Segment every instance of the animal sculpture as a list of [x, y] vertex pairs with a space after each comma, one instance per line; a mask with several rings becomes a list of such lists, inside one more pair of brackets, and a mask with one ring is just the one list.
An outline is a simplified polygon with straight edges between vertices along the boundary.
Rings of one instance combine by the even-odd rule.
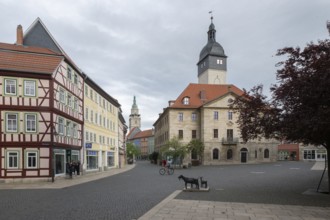
[[200, 177], [201, 187], [203, 188], [207, 188], [208, 186], [207, 181], [202, 179], [204, 178], [202, 177]]
[[195, 185], [197, 190], [198, 188], [199, 190], [199, 183], [198, 179], [194, 178], [189, 178], [182, 175], [181, 174], [178, 178], [180, 181], [182, 178], [185, 183], [185, 189], [187, 189], [187, 184], [189, 183], [191, 186], [192, 189], [194, 184]]

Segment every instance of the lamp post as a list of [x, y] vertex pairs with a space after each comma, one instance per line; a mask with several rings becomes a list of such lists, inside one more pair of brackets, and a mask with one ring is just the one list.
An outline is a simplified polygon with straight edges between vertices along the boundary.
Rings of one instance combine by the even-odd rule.
[[327, 28], [329, 32], [329, 36], [330, 34], [330, 21], [327, 21]]

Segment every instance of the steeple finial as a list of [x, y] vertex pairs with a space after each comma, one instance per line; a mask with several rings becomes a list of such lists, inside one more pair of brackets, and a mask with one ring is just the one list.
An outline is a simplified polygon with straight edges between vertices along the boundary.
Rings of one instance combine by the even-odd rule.
[[213, 23], [213, 11], [209, 11], [209, 14], [211, 14], [210, 20], [211, 18], [211, 23]]

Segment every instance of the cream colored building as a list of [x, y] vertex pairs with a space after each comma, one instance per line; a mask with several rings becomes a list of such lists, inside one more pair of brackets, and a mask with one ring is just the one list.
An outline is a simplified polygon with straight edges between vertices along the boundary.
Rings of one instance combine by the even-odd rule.
[[[216, 40], [215, 35], [216, 31], [212, 20], [208, 33], [208, 41], [205, 47], [201, 51], [198, 65], [198, 84], [189, 84], [183, 91], [176, 100], [169, 101], [169, 106], [165, 108], [157, 120], [154, 124], [155, 130], [155, 150], [158, 151], [166, 142], [174, 137], [178, 138], [183, 145], [187, 144], [194, 139], [200, 139], [204, 144], [205, 148], [202, 163], [208, 165], [228, 163], [249, 163], [275, 161], [277, 158], [277, 150], [278, 142], [271, 140], [258, 140], [245, 143], [240, 138], [240, 133], [237, 123], [237, 116], [229, 107], [235, 98], [242, 95], [243, 91], [231, 84], [226, 84], [227, 72], [227, 57], [221, 45]], [[184, 159], [183, 163], [190, 163], [194, 160], [202, 160], [194, 155], [189, 155]]]
[[84, 128], [83, 165], [83, 171], [102, 171], [110, 168], [119, 167], [119, 127], [120, 105], [117, 100], [112, 97], [103, 90], [87, 76], [85, 77], [84, 96]]

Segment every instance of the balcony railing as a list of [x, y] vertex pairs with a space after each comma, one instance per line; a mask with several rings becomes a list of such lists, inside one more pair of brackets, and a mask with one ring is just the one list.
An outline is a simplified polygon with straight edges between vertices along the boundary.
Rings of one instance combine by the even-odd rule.
[[226, 138], [222, 138], [222, 144], [225, 145], [237, 145], [239, 141], [239, 138], [228, 137]]

